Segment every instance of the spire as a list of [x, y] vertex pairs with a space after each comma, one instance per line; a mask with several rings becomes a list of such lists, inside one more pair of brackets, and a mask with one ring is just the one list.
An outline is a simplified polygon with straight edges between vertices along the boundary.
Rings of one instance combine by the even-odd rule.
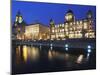
[[88, 10], [87, 14], [87, 18], [90, 19], [92, 18], [93, 14], [91, 10]]
[[50, 26], [53, 27], [55, 26], [53, 19], [50, 19]]

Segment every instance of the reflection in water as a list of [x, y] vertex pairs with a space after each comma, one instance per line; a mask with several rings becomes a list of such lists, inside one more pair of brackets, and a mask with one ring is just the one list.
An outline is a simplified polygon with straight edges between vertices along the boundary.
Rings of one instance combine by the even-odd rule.
[[32, 47], [30, 54], [31, 59], [35, 61], [38, 60], [39, 56], [39, 52], [38, 48], [34, 47]]
[[51, 46], [50, 49], [51, 50], [54, 48]]
[[65, 54], [65, 60], [68, 60], [69, 56], [69, 54]]
[[17, 56], [20, 56], [20, 47], [19, 45], [16, 49], [16, 52]]
[[[25, 46], [17, 46], [16, 49], [16, 59], [17, 63], [20, 63], [20, 61], [28, 62], [28, 59], [30, 61], [34, 61], [34, 62], [38, 60], [40, 57], [40, 52], [41, 54], [40, 48], [32, 46], [28, 46], [24, 45]], [[82, 54], [77, 57], [78, 56], [73, 56], [67, 53], [59, 52], [61, 51], [56, 51], [52, 49], [53, 50], [49, 49], [51, 50], [48, 50], [48, 54], [46, 55], [48, 55], [48, 59], [50, 60], [55, 59], [64, 60], [68, 60], [68, 59], [72, 61], [72, 60], [76, 58], [77, 59], [76, 62], [77, 63], [79, 64], [83, 61], [84, 55], [82, 55]], [[90, 53], [87, 53], [86, 60], [88, 60], [90, 55]], [[38, 46], [40, 47], [42, 46]], [[50, 48], [51, 48], [51, 47], [50, 46]], [[42, 49], [43, 48], [41, 48], [41, 49]], [[42, 57], [42, 56], [41, 55], [41, 57]]]
[[50, 49], [48, 52], [48, 57], [51, 61], [53, 57], [52, 52]]
[[83, 55], [82, 54], [78, 56], [80, 57], [77, 58], [77, 63], [80, 64], [81, 63], [83, 59]]
[[27, 62], [28, 60], [31, 61], [36, 61], [39, 57], [39, 49], [35, 47], [28, 46], [24, 45], [25, 46], [20, 46], [16, 47], [16, 62], [17, 64], [21, 62], [22, 61]]
[[90, 53], [87, 53], [86, 61], [87, 59], [87, 62], [90, 56]]
[[21, 54], [20, 50], [20, 46], [19, 46], [17, 47], [16, 48], [16, 63], [19, 64], [21, 59], [20, 58]]
[[53, 50], [49, 50], [48, 52], [48, 56], [49, 60], [55, 59], [66, 60], [68, 59], [69, 55], [70, 54], [64, 53], [63, 53]]
[[39, 45], [40, 51], [42, 47], [40, 43], [40, 47]]
[[26, 63], [28, 56], [28, 51], [27, 46], [23, 46], [23, 58]]
[[[14, 57], [14, 62], [16, 66], [16, 68], [14, 65], [14, 69], [15, 67], [17, 72], [18, 71], [19, 73], [19, 69], [21, 73], [25, 73], [24, 72], [25, 69], [25, 72], [27, 67], [27, 72], [40, 72], [42, 68], [42, 70], [48, 70], [52, 71], [57, 70], [70, 70], [75, 68], [82, 69], [83, 66], [83, 70], [86, 65], [86, 69], [90, 63], [88, 65], [88, 62], [91, 62], [90, 59], [91, 58], [90, 53], [92, 56], [91, 52], [86, 54], [87, 55], [83, 54], [85, 55], [81, 54], [77, 55], [77, 54], [70, 53], [71, 49], [66, 45], [66, 47], [62, 48], [63, 47], [59, 48], [56, 48], [52, 46], [52, 43], [50, 47], [45, 47], [41, 45], [37, 46], [33, 46], [21, 45], [16, 47], [16, 52], [13, 52], [17, 54]], [[64, 51], [66, 50], [67, 47], [68, 49], [68, 51]], [[14, 48], [15, 50], [15, 47]]]

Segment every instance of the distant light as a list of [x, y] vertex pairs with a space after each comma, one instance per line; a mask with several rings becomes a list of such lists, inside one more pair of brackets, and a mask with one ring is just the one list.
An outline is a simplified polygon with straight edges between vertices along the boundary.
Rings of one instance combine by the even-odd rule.
[[53, 44], [50, 44], [50, 46], [53, 46]]
[[87, 56], [88, 58], [90, 55], [90, 53], [88, 53]]
[[88, 49], [88, 53], [92, 52], [91, 51], [91, 49]]
[[54, 47], [50, 47], [51, 51], [53, 48]]
[[67, 52], [68, 50], [68, 48], [64, 48], [66, 49]]
[[92, 48], [90, 47], [92, 46], [88, 45], [88, 49]]
[[87, 60], [88, 60], [90, 56], [90, 53], [87, 53], [87, 58], [86, 56]]
[[65, 47], [68, 48], [68, 44], [66, 44]]
[[35, 39], [34, 41], [36, 41]]
[[42, 46], [41, 45], [43, 44], [40, 44], [40, 51], [41, 49]]

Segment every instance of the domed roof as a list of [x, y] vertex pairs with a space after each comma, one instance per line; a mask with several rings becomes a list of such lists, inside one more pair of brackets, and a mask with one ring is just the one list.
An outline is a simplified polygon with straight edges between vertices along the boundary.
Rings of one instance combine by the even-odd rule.
[[73, 15], [73, 11], [72, 10], [68, 10], [67, 14], [68, 13], [72, 13]]
[[88, 10], [87, 15], [88, 18], [92, 18], [93, 13], [92, 12], [91, 10]]
[[72, 10], [68, 10], [68, 11], [65, 16], [66, 21], [71, 22], [69, 21], [74, 21], [74, 15]]
[[92, 11], [90, 10], [88, 10], [87, 14], [92, 14]]

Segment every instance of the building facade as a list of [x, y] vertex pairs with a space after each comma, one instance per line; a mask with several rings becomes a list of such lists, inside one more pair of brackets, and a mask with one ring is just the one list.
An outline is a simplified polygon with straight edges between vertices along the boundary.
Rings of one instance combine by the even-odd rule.
[[14, 21], [13, 30], [14, 37], [15, 35], [17, 39], [30, 40], [45, 40], [49, 39], [54, 40], [54, 39], [58, 40], [62, 40], [74, 38], [95, 38], [95, 24], [94, 26], [95, 22], [94, 24], [95, 19], [93, 19], [93, 15], [91, 10], [89, 10], [86, 14], [86, 18], [77, 20], [75, 17], [74, 12], [73, 14], [72, 10], [70, 10], [66, 13], [65, 18], [65, 22], [60, 24], [58, 24], [56, 25], [53, 20], [52, 18], [50, 21], [50, 27], [48, 27], [40, 23], [31, 24], [27, 25], [23, 19], [23, 17], [22, 17], [20, 12], [17, 13], [15, 23]]
[[86, 18], [85, 19], [77, 20], [75, 18], [74, 13], [70, 10], [66, 13], [65, 18], [65, 22], [60, 24], [55, 25], [54, 21], [51, 19], [50, 22], [50, 38], [51, 40], [56, 39], [60, 40], [60, 39], [75, 38], [95, 38], [95, 33], [94, 20], [92, 15], [93, 15], [91, 11], [89, 10], [86, 15]]
[[49, 27], [43, 25], [39, 23], [35, 23], [37, 24], [31, 24], [27, 26], [25, 26], [25, 39], [28, 40], [26, 39], [35, 40], [42, 40], [40, 39], [45, 40], [46, 40], [50, 38], [49, 35], [49, 29], [50, 31]]

